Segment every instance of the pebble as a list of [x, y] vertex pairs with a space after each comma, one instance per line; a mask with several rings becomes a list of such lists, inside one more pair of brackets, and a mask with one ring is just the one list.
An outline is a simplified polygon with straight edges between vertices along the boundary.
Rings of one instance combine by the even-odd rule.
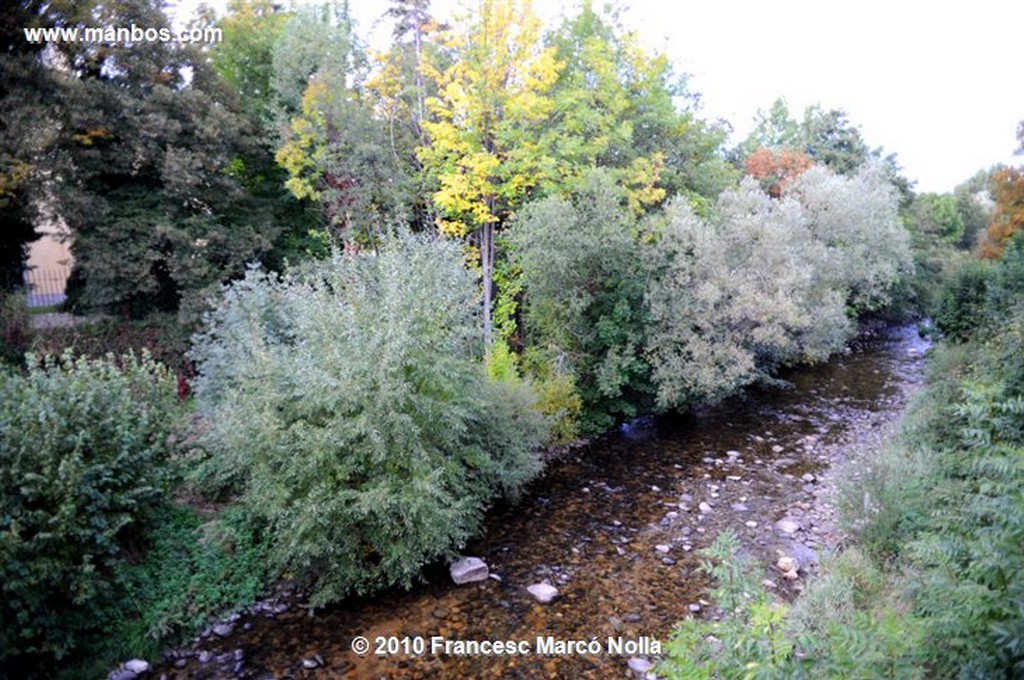
[[730, 508], [735, 512], [744, 513], [749, 511], [748, 506], [743, 503], [733, 503]]
[[693, 613], [699, 613], [702, 609], [701, 605], [700, 605], [696, 603], [692, 603], [688, 605], [688, 607], [689, 611]]
[[703, 501], [698, 505], [698, 509], [704, 514], [708, 514], [712, 512], [712, 506], [708, 503]]
[[801, 525], [797, 520], [789, 517], [785, 517], [782, 519], [778, 520], [775, 524], [776, 529], [781, 533], [786, 534], [792, 534], [799, 530]]
[[210, 660], [212, 660], [213, 656], [212, 652], [205, 650], [198, 653], [198, 659], [200, 663], [205, 664], [209, 663]]
[[543, 604], [549, 603], [559, 595], [559, 591], [552, 585], [545, 583], [538, 583], [527, 586], [527, 591], [539, 602]]
[[758, 524], [756, 521], [749, 521], [745, 522], [745, 526], [752, 529], [757, 528]]
[[664, 544], [659, 544], [655, 546], [655, 550], [660, 553], [665, 554], [669, 553], [671, 549], [671, 546]]
[[645, 674], [653, 668], [653, 664], [649, 660], [639, 657], [632, 657], [627, 662], [629, 669], [634, 672], [640, 674]]
[[213, 626], [212, 631], [216, 636], [223, 638], [228, 636], [233, 632], [234, 625], [230, 623], [219, 623]]

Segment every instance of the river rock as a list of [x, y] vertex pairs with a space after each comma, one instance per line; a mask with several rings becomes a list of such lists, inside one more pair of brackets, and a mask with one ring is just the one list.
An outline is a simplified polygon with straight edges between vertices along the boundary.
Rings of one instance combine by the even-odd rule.
[[645, 658], [637, 657], [632, 657], [627, 662], [629, 669], [635, 673], [640, 674], [645, 674], [653, 668], [653, 663]]
[[549, 603], [559, 595], [559, 591], [552, 585], [545, 583], [538, 583], [527, 586], [527, 591], [539, 602], [543, 604]]
[[455, 584], [460, 585], [487, 580], [489, 573], [488, 566], [480, 558], [474, 557], [462, 557], [450, 566], [450, 574]]
[[783, 543], [779, 550], [779, 554], [793, 557], [801, 566], [812, 567], [816, 567], [820, 562], [819, 557], [817, 552], [803, 543], [796, 541], [788, 541]]
[[212, 632], [217, 636], [223, 638], [228, 636], [233, 632], [234, 625], [229, 623], [218, 623], [212, 627]]
[[789, 536], [799, 530], [801, 526], [799, 521], [790, 517], [784, 517], [776, 522], [775, 525], [776, 530], [781, 533]]
[[143, 673], [150, 671], [150, 664], [144, 660], [138, 659], [133, 659], [124, 663], [117, 669], [108, 675], [108, 680], [133, 680]]

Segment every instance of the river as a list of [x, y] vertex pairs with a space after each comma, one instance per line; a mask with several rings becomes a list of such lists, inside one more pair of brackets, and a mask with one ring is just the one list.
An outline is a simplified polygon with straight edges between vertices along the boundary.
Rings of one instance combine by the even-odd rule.
[[[408, 592], [388, 592], [372, 598], [354, 600], [308, 615], [299, 602], [285, 597], [286, 612], [244, 614], [224, 637], [209, 632], [187, 651], [156, 669], [170, 678], [225, 678], [385, 677], [444, 678], [632, 677], [626, 662], [633, 657], [653, 658], [652, 647], [666, 642], [675, 623], [688, 616], [715, 616], [696, 552], [727, 527], [741, 536], [744, 554], [771, 578], [776, 551], [796, 541], [818, 553], [827, 553], [839, 538], [830, 518], [832, 467], [867, 442], [882, 437], [922, 378], [926, 345], [910, 325], [882, 330], [857, 340], [850, 351], [824, 364], [786, 371], [789, 388], [763, 388], [688, 416], [642, 424], [596, 440], [550, 464], [517, 505], [493, 509], [487, 520], [488, 532], [463, 552], [484, 559], [497, 579], [455, 587], [441, 564], [424, 572], [427, 582]], [[471, 640], [516, 642], [515, 654], [468, 655], [431, 653], [435, 637], [456, 645]], [[560, 595], [550, 604], [539, 604], [525, 588], [541, 581], [557, 586]], [[560, 654], [537, 648], [538, 637], [543, 641], [578, 641], [588, 648]], [[774, 523], [785, 516], [801, 527], [783, 539]], [[778, 597], [789, 598], [801, 585], [775, 578]], [[370, 641], [370, 652], [360, 657], [350, 649], [357, 635]], [[625, 650], [608, 649], [609, 638], [633, 645]], [[377, 656], [378, 637], [396, 653]]]

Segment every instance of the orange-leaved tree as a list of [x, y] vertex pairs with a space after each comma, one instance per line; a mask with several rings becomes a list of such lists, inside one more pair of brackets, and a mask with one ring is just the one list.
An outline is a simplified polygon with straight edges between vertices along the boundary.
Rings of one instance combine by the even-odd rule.
[[789, 149], [772, 150], [761, 146], [746, 159], [746, 174], [759, 180], [763, 189], [772, 197], [778, 198], [788, 182], [801, 174], [813, 165], [812, 159], [804, 153]]
[[992, 196], [996, 204], [984, 238], [980, 247], [980, 256], [986, 259], [1001, 259], [1007, 243], [1013, 235], [1024, 227], [1024, 168], [1002, 168], [994, 173], [991, 183]]

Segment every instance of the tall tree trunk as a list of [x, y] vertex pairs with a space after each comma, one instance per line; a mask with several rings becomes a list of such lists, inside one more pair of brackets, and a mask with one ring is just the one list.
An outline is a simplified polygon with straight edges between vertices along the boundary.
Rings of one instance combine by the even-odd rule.
[[493, 344], [493, 324], [492, 317], [493, 295], [493, 280], [495, 249], [494, 244], [494, 225], [491, 221], [481, 227], [480, 249], [483, 283], [483, 323], [485, 350], [489, 351]]

